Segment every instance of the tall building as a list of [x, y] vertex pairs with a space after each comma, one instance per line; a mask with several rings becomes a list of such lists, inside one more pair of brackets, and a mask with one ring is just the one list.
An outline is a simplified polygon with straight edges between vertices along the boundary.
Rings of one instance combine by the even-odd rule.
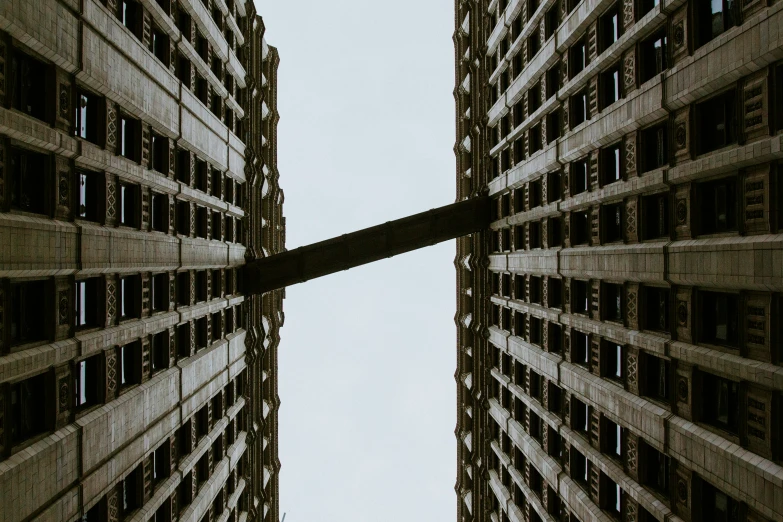
[[278, 522], [276, 353], [282, 321], [282, 290], [252, 297], [241, 295], [238, 267], [246, 261], [284, 251], [285, 234], [276, 158], [278, 52], [264, 41], [264, 26], [251, 0], [9, 0], [0, 2], [0, 522], [29, 520]]
[[783, 323], [783, 3], [779, 1], [537, 0], [457, 0], [455, 21], [457, 201], [488, 191], [494, 201], [492, 229], [458, 240], [457, 267], [458, 387], [458, 520], [504, 522], [783, 521], [783, 411], [781, 406]]

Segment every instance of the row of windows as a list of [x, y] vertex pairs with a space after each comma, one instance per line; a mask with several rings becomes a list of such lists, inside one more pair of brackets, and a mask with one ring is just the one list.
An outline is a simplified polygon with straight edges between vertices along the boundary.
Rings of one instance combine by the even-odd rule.
[[[40, 303], [53, 301], [48, 297], [55, 292], [50, 280], [7, 281], [5, 309], [9, 311], [8, 330], [4, 345], [10, 347], [50, 340], [48, 315], [41, 312]], [[208, 295], [207, 270], [192, 272], [184, 271], [177, 274], [174, 285], [176, 296], [170, 295], [170, 277], [168, 273], [151, 274], [149, 282], [149, 305], [151, 313], [170, 311], [170, 302], [176, 297], [176, 306], [186, 306], [230, 295], [234, 292], [235, 274], [233, 270], [225, 270], [225, 287], [223, 287], [220, 270], [211, 270], [211, 295]], [[107, 298], [106, 291], [106, 281], [102, 276], [78, 280], [74, 283], [72, 323], [77, 330], [105, 327]], [[117, 314], [120, 321], [141, 318], [143, 289], [140, 275], [126, 275], [117, 280]], [[235, 322], [241, 329], [243, 318], [240, 303], [238, 311], [231, 307], [225, 309], [225, 331], [232, 334]], [[200, 332], [206, 332], [206, 317], [196, 321], [198, 346], [206, 347], [206, 340]], [[212, 314], [213, 336], [220, 335], [221, 315], [219, 311]], [[191, 302], [191, 278], [194, 278], [195, 301]], [[203, 320], [204, 328], [199, 327]]]

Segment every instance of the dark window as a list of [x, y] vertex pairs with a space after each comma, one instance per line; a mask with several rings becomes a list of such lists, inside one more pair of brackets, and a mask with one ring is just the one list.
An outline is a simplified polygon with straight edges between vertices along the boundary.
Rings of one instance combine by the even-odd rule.
[[77, 89], [76, 125], [74, 130], [76, 135], [93, 143], [98, 144], [103, 128], [103, 116], [105, 109], [105, 101], [100, 97], [88, 91], [81, 89]]
[[704, 234], [718, 233], [737, 230], [737, 185], [736, 178], [732, 177], [705, 183], [696, 184], [696, 196], [699, 212], [698, 219], [700, 220], [699, 233]]
[[562, 279], [554, 278], [550, 277], [548, 280], [548, 307], [553, 308], [562, 308]]
[[209, 346], [208, 327], [208, 318], [205, 316], [195, 321], [195, 337], [196, 349], [198, 350], [206, 348]]
[[642, 172], [646, 172], [668, 165], [668, 138], [667, 125], [665, 122], [655, 126], [645, 129], [641, 131], [641, 146], [642, 150], [641, 159], [641, 168]]
[[153, 133], [151, 133], [152, 169], [167, 176], [169, 170], [169, 138]]
[[141, 162], [141, 121], [126, 115], [120, 115], [120, 154], [125, 157], [136, 162]]
[[663, 401], [669, 401], [669, 376], [671, 369], [670, 362], [653, 355], [644, 352], [642, 355], [644, 371], [639, 374], [642, 375], [642, 385], [640, 390], [641, 394], [647, 396]]
[[168, 195], [155, 193], [153, 192], [151, 196], [151, 217], [152, 229], [161, 232], [168, 232], [169, 222], [169, 204]]
[[571, 478], [578, 483], [584, 488], [586, 489], [589, 482], [588, 467], [588, 461], [584, 455], [572, 446], [570, 450], [571, 470]]
[[18, 345], [47, 339], [45, 317], [41, 310], [41, 303], [47, 302], [46, 280], [26, 282], [10, 283], [10, 311], [11, 322], [10, 327], [11, 345]]
[[601, 491], [605, 492], [601, 507], [607, 511], [608, 511], [611, 516], [617, 519], [621, 519], [621, 508], [622, 490], [618, 484], [611, 480], [608, 476], [601, 472], [600, 476], [601, 484]]
[[696, 131], [693, 136], [697, 138], [697, 154], [704, 154], [737, 142], [737, 129], [738, 125], [736, 101], [736, 91], [733, 89], [696, 105], [695, 113], [696, 121]]
[[89, 407], [98, 403], [102, 400], [101, 393], [104, 387], [101, 381], [102, 376], [101, 371], [102, 359], [102, 355], [96, 355], [75, 363], [74, 374], [74, 406], [79, 409]]
[[186, 306], [190, 305], [190, 271], [185, 271], [177, 273], [177, 303], [181, 306]]
[[621, 86], [620, 63], [614, 65], [607, 70], [601, 73], [599, 81], [600, 85], [600, 106], [602, 110], [616, 102], [622, 96], [621, 91]]
[[528, 113], [533, 114], [541, 105], [541, 84], [539, 79], [528, 91]]
[[589, 172], [588, 165], [588, 159], [584, 157], [584, 159], [570, 163], [570, 167], [572, 191], [572, 195], [583, 193], [588, 190], [588, 176]]
[[196, 302], [203, 302], [208, 299], [207, 286], [207, 272], [203, 270], [201, 271], [197, 271], [195, 276], [196, 278], [195, 282], [196, 292]]
[[179, 357], [188, 357], [191, 353], [191, 338], [190, 323], [183, 323], [185, 324], [178, 325], [176, 331], [176, 336], [177, 352]]
[[120, 388], [124, 388], [141, 383], [141, 371], [142, 361], [141, 344], [139, 340], [131, 343], [124, 345], [119, 348], [120, 378]]
[[191, 155], [189, 151], [182, 149], [178, 149], [177, 156], [176, 172], [177, 180], [189, 186], [191, 182]]
[[191, 69], [192, 65], [189, 59], [182, 54], [178, 52], [177, 59], [176, 74], [178, 79], [189, 89], [193, 88], [192, 82]]
[[603, 319], [605, 320], [621, 322], [623, 321], [623, 309], [622, 302], [623, 288], [622, 284], [602, 283], [602, 311]]
[[618, 144], [608, 148], [602, 149], [600, 153], [601, 160], [600, 164], [601, 168], [602, 185], [606, 185], [622, 180], [622, 166], [620, 144]]
[[542, 150], [543, 146], [542, 139], [542, 133], [541, 124], [540, 122], [529, 129], [528, 133], [529, 147], [530, 153], [532, 154], [538, 151]]
[[169, 338], [168, 331], [165, 330], [152, 336], [151, 347], [151, 364], [153, 372], [169, 367]]
[[510, 197], [510, 193], [506, 193], [501, 196], [500, 200], [501, 206], [501, 217], [507, 217], [511, 212]]
[[515, 335], [520, 337], [524, 337], [525, 333], [525, 314], [517, 311], [514, 311], [514, 329]]
[[580, 400], [572, 395], [571, 400], [572, 416], [572, 429], [573, 429], [586, 435], [589, 431], [589, 421], [590, 415], [588, 406]]
[[570, 101], [571, 123], [571, 127], [573, 128], [589, 119], [589, 111], [587, 90], [584, 89], [571, 97]]
[[197, 411], [195, 415], [196, 429], [196, 439], [199, 440], [203, 437], [207, 435], [209, 431], [209, 422], [208, 407], [205, 405]]
[[195, 225], [196, 225], [195, 233], [196, 237], [207, 239], [207, 229], [208, 211], [205, 207], [197, 206], [195, 211], [196, 213]]
[[641, 83], [644, 83], [657, 76], [667, 69], [668, 65], [667, 58], [667, 37], [665, 31], [656, 34], [646, 39], [639, 45], [640, 59], [640, 69]]
[[515, 276], [515, 298], [518, 300], [525, 300], [525, 276], [520, 274]]
[[572, 310], [574, 313], [587, 314], [589, 313], [589, 299], [590, 295], [589, 286], [589, 281], [575, 280], [573, 282], [573, 295]]
[[169, 456], [168, 443], [164, 443], [152, 453], [153, 462], [152, 471], [153, 474], [152, 479], [154, 484], [157, 484], [170, 475], [171, 465]]
[[217, 211], [213, 211], [210, 213], [211, 215], [212, 224], [211, 229], [211, 238], [217, 240], [222, 240], [221, 231], [223, 220], [221, 213]]
[[[11, 77], [12, 81], [10, 87], [12, 95], [12, 107], [42, 121], [47, 121], [47, 103], [51, 98], [47, 92], [50, 76], [50, 70], [49, 66], [30, 56], [18, 50], [11, 55]], [[53, 79], [50, 85], [54, 86]]]
[[587, 65], [587, 49], [585, 40], [583, 39], [570, 47], [569, 52], [569, 58], [568, 62], [569, 66], [569, 78], [572, 79], [584, 69]]
[[550, 143], [562, 136], [562, 121], [563, 120], [562, 109], [558, 108], [546, 115], [546, 121], [547, 143]]
[[571, 212], [571, 242], [573, 246], [588, 244], [590, 240], [590, 232], [588, 211], [583, 211]]
[[530, 287], [530, 302], [532, 303], [541, 304], [542, 300], [542, 277], [532, 276], [531, 275], [529, 289]]
[[124, 517], [141, 506], [143, 502], [142, 496], [143, 474], [141, 465], [139, 465], [124, 478], [120, 483], [120, 494], [121, 512]]
[[639, 12], [636, 17], [637, 20], [641, 19], [644, 15], [650, 11], [660, 3], [660, 0], [640, 0], [637, 4], [639, 8]]
[[11, 148], [11, 207], [23, 211], [41, 214], [47, 214], [47, 201], [45, 188], [49, 185], [47, 181], [47, 168], [49, 164], [47, 155], [16, 148]]
[[531, 316], [530, 321], [530, 342], [540, 347], [542, 343], [543, 333], [543, 323], [541, 319], [535, 316]]
[[702, 382], [701, 395], [703, 410], [702, 421], [733, 433], [738, 433], [739, 404], [739, 383], [704, 372], [700, 372]]
[[710, 484], [706, 481], [702, 481], [702, 496], [700, 504], [702, 511], [702, 520], [720, 522], [740, 522], [740, 506], [738, 502]]
[[562, 246], [563, 241], [562, 228], [562, 218], [548, 218], [548, 247], [551, 248], [558, 247]]
[[225, 329], [226, 335], [230, 334], [234, 332], [234, 312], [232, 307], [225, 308]]
[[224, 187], [224, 200], [232, 205], [234, 202], [234, 181], [232, 178], [226, 177]]
[[644, 471], [642, 478], [643, 484], [651, 487], [664, 495], [668, 496], [669, 492], [669, 482], [670, 458], [658, 451], [653, 447], [643, 443], [642, 445], [642, 458], [646, 464], [640, 469]]
[[156, 274], [151, 277], [151, 305], [153, 311], [167, 311], [169, 307], [169, 277], [167, 273], [162, 273], [160, 274]]
[[206, 162], [202, 160], [197, 158], [195, 161], [195, 178], [194, 182], [195, 188], [201, 191], [206, 192], [208, 187], [207, 183], [208, 171]]
[[735, 294], [712, 292], [700, 292], [700, 305], [699, 309], [701, 338], [702, 342], [733, 347], [737, 348], [739, 337], [739, 296]]
[[603, 376], [615, 380], [621, 381], [624, 377], [624, 350], [622, 345], [605, 340], [602, 343], [602, 356]]
[[77, 170], [77, 176], [79, 187], [79, 201], [78, 218], [94, 221], [100, 221], [102, 217], [102, 201], [104, 189], [104, 177], [100, 174], [81, 170]]
[[518, 77], [521, 73], [524, 67], [524, 58], [522, 52], [518, 51], [513, 57], [512, 62], [512, 69], [514, 78]]
[[529, 207], [530, 209], [541, 206], [543, 202], [542, 195], [542, 178], [535, 181], [529, 183]]
[[100, 313], [100, 308], [102, 304], [104, 279], [100, 277], [88, 278], [90, 279], [79, 280], [75, 282], [75, 326], [78, 328], [85, 328], [101, 326], [102, 324]]
[[170, 63], [170, 47], [168, 35], [157, 27], [153, 26], [152, 28], [151, 43], [153, 53], [167, 68]]
[[547, 11], [545, 21], [545, 39], [547, 40], [553, 36], [560, 24], [560, 4], [555, 4]]
[[208, 85], [207, 80], [198, 73], [196, 73], [196, 88], [195, 92], [198, 99], [206, 106], [208, 105], [209, 101]]
[[644, 196], [641, 203], [642, 209], [642, 231], [643, 239], [652, 239], [664, 237], [669, 237], [669, 214], [668, 203], [669, 197], [668, 193], [664, 193], [648, 196]]
[[120, 0], [120, 22], [127, 27], [140, 41], [142, 37], [142, 23], [143, 13], [141, 5], [134, 0]]
[[529, 0], [528, 3], [528, 20], [529, 20], [534, 17], [533, 16], [537, 10], [539, 6], [540, 5], [539, 0]]
[[222, 335], [221, 315], [220, 312], [216, 312], [211, 315], [211, 320], [212, 342], [217, 341], [221, 339]]
[[525, 155], [524, 146], [524, 139], [520, 138], [514, 141], [514, 160], [517, 164], [524, 160]]
[[123, 319], [140, 317], [140, 309], [141, 287], [140, 277], [137, 275], [132, 276], [128, 276], [120, 278], [120, 318]]
[[550, 352], [559, 353], [562, 349], [562, 327], [560, 324], [553, 322], [548, 322], [548, 351]]
[[191, 40], [191, 18], [189, 14], [179, 4], [176, 14], [176, 24], [178, 28], [182, 32], [184, 37], [189, 41]]
[[645, 311], [643, 328], [650, 330], [668, 331], [669, 289], [665, 288], [645, 287], [643, 291]]
[[547, 70], [546, 77], [546, 95], [547, 99], [551, 98], [551, 97], [556, 95], [560, 88], [561, 74], [561, 65], [559, 61], [555, 66]]
[[120, 224], [126, 226], [137, 228], [139, 225], [140, 203], [140, 199], [139, 195], [140, 189], [138, 185], [133, 185], [120, 183]]
[[212, 299], [221, 297], [222, 288], [221, 281], [221, 274], [220, 270], [211, 270], [212, 286]]
[[545, 430], [543, 421], [538, 415], [531, 410], [529, 413], [529, 432], [530, 436], [537, 440], [540, 444], [543, 442], [544, 430]]
[[514, 127], [518, 126], [525, 120], [525, 116], [523, 104], [522, 99], [513, 106], [513, 123]]
[[589, 365], [590, 343], [588, 335], [574, 330], [572, 337], [572, 362], [580, 365], [587, 366]]
[[695, 12], [694, 20], [696, 21], [696, 47], [698, 48], [707, 43], [738, 23], [740, 12], [740, 5], [734, 0], [714, 0], [708, 1], [704, 0], [694, 4]]
[[219, 117], [221, 116], [222, 108], [222, 99], [219, 94], [213, 94], [211, 99], [210, 108], [212, 113]]
[[177, 233], [183, 235], [188, 236], [190, 233], [190, 227], [191, 223], [190, 218], [190, 203], [187, 201], [176, 201], [176, 219]]
[[608, 10], [599, 18], [598, 27], [599, 33], [598, 38], [599, 50], [599, 54], [603, 52], [619, 39], [621, 32], [620, 26], [619, 9], [617, 5], [615, 5]]
[[502, 309], [502, 329], [509, 331], [511, 331], [511, 309], [504, 307]]
[[615, 203], [617, 204], [601, 205], [601, 222], [603, 237], [603, 241], [607, 243], [623, 241], [623, 203]]
[[195, 49], [198, 54], [206, 64], [209, 64], [208, 59], [209, 52], [208, 51], [209, 45], [207, 39], [202, 35], [200, 31], [196, 31]]
[[528, 226], [529, 226], [529, 240], [530, 242], [529, 246], [531, 249], [536, 248], [542, 248], [541, 227], [541, 222], [530, 222]]

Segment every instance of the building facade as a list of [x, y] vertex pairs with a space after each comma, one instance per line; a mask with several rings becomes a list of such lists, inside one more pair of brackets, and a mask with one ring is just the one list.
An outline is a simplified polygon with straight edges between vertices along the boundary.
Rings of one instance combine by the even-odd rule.
[[457, 374], [458, 520], [503, 522], [704, 521], [758, 522], [783, 520], [783, 409], [783, 325], [783, 3], [779, 1], [628, 0], [456, 0], [455, 15], [457, 200], [487, 192], [495, 199], [492, 229], [457, 240], [458, 364]]
[[252, 3], [232, 0], [10, 0], [0, 3], [0, 520], [125, 521], [277, 521], [277, 349], [282, 316], [282, 290], [258, 296], [242, 296], [239, 268], [244, 262], [284, 250], [285, 235], [276, 151], [278, 52], [264, 41], [264, 25]]

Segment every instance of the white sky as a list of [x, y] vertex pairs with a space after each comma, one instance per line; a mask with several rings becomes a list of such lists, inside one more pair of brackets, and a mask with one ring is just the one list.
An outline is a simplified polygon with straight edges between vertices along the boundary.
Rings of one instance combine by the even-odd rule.
[[[453, 377], [456, 365], [454, 241], [289, 288], [284, 306], [286, 318], [279, 353], [281, 512], [287, 512], [286, 522], [447, 521], [456, 519], [456, 438], [456, 385]], [[276, 0], [255, 0], [267, 27], [266, 41], [279, 49], [279, 166], [285, 198], [288, 249], [454, 202], [454, 127], [453, 0]]]

